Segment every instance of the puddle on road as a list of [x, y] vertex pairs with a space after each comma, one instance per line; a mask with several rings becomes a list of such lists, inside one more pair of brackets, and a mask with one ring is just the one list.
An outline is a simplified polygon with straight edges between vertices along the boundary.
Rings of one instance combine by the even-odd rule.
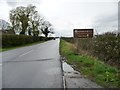
[[70, 65], [65, 62], [63, 62], [63, 67], [64, 75], [65, 77], [74, 78], [80, 78], [81, 76], [79, 72], [74, 70]]
[[69, 65], [65, 62], [63, 62], [63, 69], [64, 71], [69, 73], [70, 72], [74, 72], [74, 69]]

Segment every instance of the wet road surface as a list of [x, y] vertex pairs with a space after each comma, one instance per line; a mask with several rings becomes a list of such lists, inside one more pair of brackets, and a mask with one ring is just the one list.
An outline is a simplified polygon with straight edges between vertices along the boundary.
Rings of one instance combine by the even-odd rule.
[[61, 65], [59, 51], [59, 39], [55, 40], [48, 41], [40, 44], [39, 44], [31, 46], [21, 48], [13, 50], [3, 52], [2, 55], [2, 61], [3, 59], [2, 68], [2, 87], [5, 88], [62, 88], [63, 86]]

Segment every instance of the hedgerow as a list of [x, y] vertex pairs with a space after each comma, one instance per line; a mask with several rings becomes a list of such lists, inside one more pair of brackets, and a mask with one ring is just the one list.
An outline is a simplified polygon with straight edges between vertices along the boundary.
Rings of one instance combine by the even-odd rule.
[[120, 45], [120, 36], [112, 33], [106, 33], [104, 34], [99, 36], [94, 39], [93, 40], [93, 55], [94, 55], [101, 59], [101, 60], [105, 60], [104, 61], [109, 63], [112, 64], [116, 64], [120, 65], [120, 47], [119, 49]]
[[32, 43], [36, 42], [49, 40], [54, 39], [52, 37], [48, 38], [43, 37], [39, 36], [33, 36], [21, 35], [17, 35], [7, 34], [3, 34], [2, 37], [2, 48], [6, 48], [10, 47], [19, 46]]
[[74, 45], [76, 46], [76, 50], [78, 54], [88, 54], [96, 57], [103, 61], [108, 63], [112, 65], [114, 65], [120, 67], [120, 34], [117, 35], [113, 33], [107, 32], [107, 33], [100, 35], [95, 36], [97, 37], [91, 38], [76, 38], [78, 39], [74, 38], [75, 39], [69, 38], [73, 40], [69, 40], [65, 38], [61, 38], [63, 39], [69, 42], [69, 41], [73, 41]]

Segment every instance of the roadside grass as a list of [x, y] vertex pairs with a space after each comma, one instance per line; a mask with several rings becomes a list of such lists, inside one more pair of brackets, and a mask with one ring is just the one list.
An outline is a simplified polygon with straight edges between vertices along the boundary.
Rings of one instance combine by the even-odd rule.
[[65, 62], [69, 63], [69, 64], [74, 66], [73, 68], [82, 73], [83, 76], [84, 74], [84, 77], [88, 78], [100, 85], [104, 87], [111, 88], [115, 88], [120, 87], [120, 85], [119, 87], [120, 83], [119, 70], [116, 68], [104, 63], [104, 62], [101, 61], [94, 57], [86, 55], [77, 55], [75, 54], [75, 50], [74, 45], [63, 40], [61, 40], [60, 43], [60, 52], [63, 57], [66, 57], [67, 61]]
[[0, 47], [0, 52], [2, 52], [15, 49], [23, 47], [29, 46], [41, 43], [46, 42], [44, 41], [38, 41], [40, 42], [36, 42], [23, 45], [19, 46], [16, 46], [4, 48]]

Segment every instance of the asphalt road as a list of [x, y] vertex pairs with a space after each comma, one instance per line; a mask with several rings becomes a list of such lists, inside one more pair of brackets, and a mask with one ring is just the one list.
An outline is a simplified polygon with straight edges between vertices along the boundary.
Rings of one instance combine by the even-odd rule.
[[62, 76], [62, 72], [60, 59], [59, 50], [59, 39], [55, 40], [48, 41], [40, 44], [39, 44], [31, 46], [21, 48], [4, 52], [2, 54], [2, 62], [3, 60], [2, 67], [2, 88], [63, 88], [63, 86], [62, 81], [63, 83]]

